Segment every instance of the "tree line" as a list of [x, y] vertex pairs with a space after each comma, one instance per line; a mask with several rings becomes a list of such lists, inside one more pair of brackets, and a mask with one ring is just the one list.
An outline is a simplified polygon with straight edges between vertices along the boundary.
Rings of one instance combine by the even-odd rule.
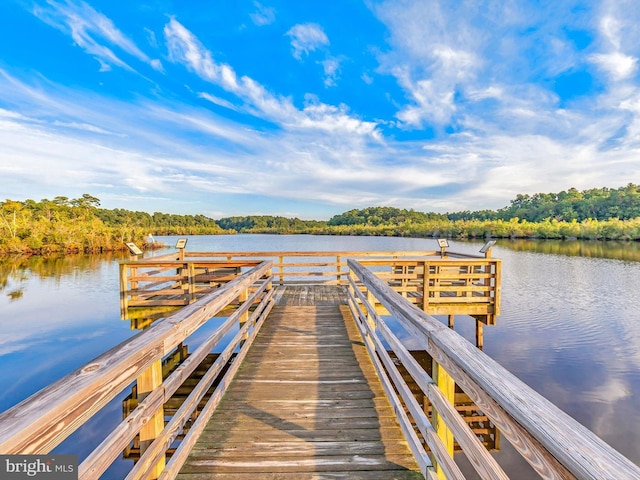
[[466, 211], [446, 215], [451, 220], [509, 220], [516, 218], [532, 222], [542, 222], [548, 220], [553, 220], [569, 222], [576, 221], [580, 222], [588, 220], [628, 220], [640, 217], [640, 185], [631, 183], [617, 189], [605, 188], [596, 188], [580, 191], [574, 188], [556, 193], [538, 193], [533, 195], [519, 194], [511, 201], [509, 206], [496, 211], [486, 210], [472, 212]]
[[540, 193], [532, 195], [518, 195], [503, 209], [455, 212], [443, 214], [382, 206], [353, 209], [332, 217], [329, 221], [304, 220], [279, 216], [233, 216], [216, 220], [203, 215], [183, 215], [100, 208], [100, 200], [88, 193], [74, 199], [62, 196], [51, 199], [17, 201], [8, 199], [0, 203], [0, 253], [52, 253], [108, 251], [123, 249], [125, 241], [145, 245], [147, 235], [190, 235], [248, 233], [359, 235], [472, 238], [524, 238], [640, 240], [640, 186], [630, 183], [618, 189], [602, 188], [579, 191], [574, 188], [557, 193]]
[[0, 254], [18, 253], [41, 254], [96, 252], [123, 250], [126, 242], [133, 242], [140, 245], [146, 245], [148, 234], [165, 235], [215, 234], [227, 233], [219, 227], [213, 219], [200, 215], [176, 215], [160, 213], [135, 212], [122, 209], [109, 210], [100, 208], [100, 200], [95, 196], [84, 194], [79, 198], [71, 199], [64, 196], [58, 196], [52, 199], [17, 201], [8, 199], [0, 203]]

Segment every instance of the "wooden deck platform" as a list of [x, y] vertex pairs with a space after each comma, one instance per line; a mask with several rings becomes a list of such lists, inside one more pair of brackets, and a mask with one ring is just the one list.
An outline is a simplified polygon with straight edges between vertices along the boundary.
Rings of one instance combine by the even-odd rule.
[[289, 479], [312, 478], [387, 479], [414, 479], [423, 478], [405, 440], [347, 307], [345, 292], [337, 286], [287, 286], [276, 293], [278, 304], [271, 312], [227, 392], [178, 476], [179, 480], [222, 479]]

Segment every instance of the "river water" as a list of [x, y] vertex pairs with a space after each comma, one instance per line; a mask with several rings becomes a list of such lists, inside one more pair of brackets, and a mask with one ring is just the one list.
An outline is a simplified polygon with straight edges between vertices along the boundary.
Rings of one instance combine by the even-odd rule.
[[[640, 243], [500, 240], [493, 249], [493, 256], [503, 260], [502, 309], [496, 325], [484, 328], [484, 352], [640, 466]], [[58, 259], [31, 258], [0, 261], [0, 412], [5, 410], [136, 333], [127, 321], [120, 320], [117, 254], [97, 256], [75, 256]], [[187, 251], [319, 251], [438, 250], [436, 240], [383, 237], [350, 237], [282, 235], [189, 236]], [[103, 411], [56, 449], [60, 453], [77, 453], [82, 460], [101, 439], [104, 431], [120, 421], [123, 394], [107, 406]], [[504, 439], [496, 458], [514, 478], [535, 478]], [[458, 316], [455, 330], [470, 341], [475, 343], [475, 325], [472, 319]], [[451, 251], [477, 253], [484, 242], [449, 241]], [[130, 465], [121, 459], [103, 477], [109, 480], [123, 478]], [[174, 246], [175, 238], [162, 237], [155, 239]], [[167, 253], [172, 250], [159, 250], [156, 254]], [[465, 459], [459, 459], [466, 472]]]

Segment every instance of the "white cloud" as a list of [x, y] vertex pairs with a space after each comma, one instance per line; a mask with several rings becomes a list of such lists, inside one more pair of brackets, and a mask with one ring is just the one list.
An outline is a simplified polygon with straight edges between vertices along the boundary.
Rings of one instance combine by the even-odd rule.
[[378, 139], [377, 124], [373, 122], [366, 122], [349, 115], [347, 106], [336, 107], [322, 104], [317, 102], [301, 111], [296, 108], [290, 98], [276, 95], [270, 92], [262, 85], [248, 76], [239, 77], [230, 65], [216, 62], [211, 54], [192, 33], [176, 20], [172, 18], [164, 29], [169, 51], [170, 59], [174, 62], [183, 64], [202, 78], [234, 94], [246, 103], [245, 110], [254, 115], [273, 121], [285, 128], [308, 128], [344, 134], [368, 135]]
[[473, 80], [482, 64], [477, 52], [484, 39], [482, 34], [473, 26], [472, 20], [454, 9], [449, 9], [437, 2], [389, 1], [377, 6], [374, 11], [391, 31], [391, 43], [394, 49], [380, 57], [382, 73], [389, 73], [396, 78], [410, 100], [409, 104], [400, 109], [397, 116], [402, 123], [413, 128], [419, 128], [427, 124], [443, 125], [448, 123], [456, 109], [453, 98], [460, 85]]
[[112, 135], [113, 133], [103, 129], [90, 124], [74, 122], [69, 122], [53, 121], [52, 125], [60, 127], [64, 127], [79, 130], [107, 135]]
[[217, 105], [231, 110], [238, 111], [238, 108], [230, 102], [226, 100], [204, 92], [199, 92], [198, 96], [211, 102]]
[[291, 28], [286, 34], [291, 37], [291, 45], [293, 49], [293, 56], [297, 59], [301, 59], [303, 54], [308, 54], [313, 51], [329, 45], [329, 40], [320, 25], [312, 23], [308, 23], [306, 24], [298, 24]]
[[325, 78], [324, 84], [328, 87], [331, 86], [335, 86], [338, 76], [340, 68], [340, 59], [332, 57], [330, 57], [321, 62], [324, 70]]
[[439, 125], [446, 124], [450, 119], [455, 109], [453, 89], [447, 88], [444, 89], [433, 80], [427, 79], [413, 81], [409, 72], [405, 69], [396, 69], [395, 74], [399, 84], [409, 93], [414, 102], [412, 105], [407, 106], [397, 114], [397, 118], [406, 125], [418, 128], [422, 128], [425, 121]]
[[600, 16], [597, 26], [597, 51], [590, 56], [589, 60], [608, 75], [613, 84], [633, 78], [638, 70], [638, 58], [640, 54], [640, 34], [637, 28], [640, 17], [640, 10], [637, 3], [623, 0], [615, 1], [604, 0], [599, 6], [598, 12]]
[[606, 54], [595, 54], [590, 57], [601, 69], [610, 74], [611, 78], [614, 80], [623, 80], [634, 76], [637, 71], [638, 59], [634, 57], [626, 55], [620, 52], [614, 52]]
[[95, 58], [100, 64], [100, 71], [109, 71], [113, 65], [133, 71], [133, 68], [124, 61], [110, 48], [102, 43], [107, 43], [118, 48], [151, 66], [154, 70], [162, 71], [162, 66], [160, 61], [156, 59], [151, 59], [117, 28], [109, 18], [97, 11], [85, 2], [73, 0], [68, 0], [64, 3], [48, 0], [49, 8], [35, 6], [33, 10], [34, 15], [53, 27], [71, 36], [77, 45]]
[[266, 7], [262, 5], [257, 1], [253, 3], [256, 8], [256, 12], [250, 14], [251, 19], [255, 25], [260, 26], [268, 25], [274, 23], [275, 19], [275, 9], [272, 7]]

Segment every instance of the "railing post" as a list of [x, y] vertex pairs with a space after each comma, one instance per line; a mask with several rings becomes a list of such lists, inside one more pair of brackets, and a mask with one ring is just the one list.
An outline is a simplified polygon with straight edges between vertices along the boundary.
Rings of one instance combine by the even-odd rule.
[[119, 264], [120, 284], [120, 298], [121, 316], [124, 320], [128, 315], [128, 275], [127, 277], [128, 268], [127, 264]]
[[187, 263], [188, 283], [188, 303], [190, 304], [196, 301], [196, 276], [195, 267], [194, 263]]
[[[138, 401], [140, 402], [156, 388], [160, 387], [162, 383], [162, 362], [159, 358], [151, 364], [137, 379], [137, 387]], [[160, 435], [164, 428], [164, 410], [161, 406], [156, 412], [151, 415], [148, 422], [143, 425], [140, 431], [140, 455], [142, 455], [155, 439]], [[154, 467], [149, 476], [150, 479], [157, 479], [165, 467], [165, 457], [163, 456]]]
[[[248, 320], [249, 316], [249, 311], [247, 310], [240, 316], [239, 321], [239, 328], [241, 329], [245, 324]], [[239, 302], [242, 303], [246, 302], [248, 298], [249, 293], [248, 289], [243, 289], [240, 293], [238, 297]], [[243, 338], [245, 341], [248, 337], [248, 331]]]
[[283, 276], [284, 268], [284, 256], [279, 256], [279, 273], [280, 271], [279, 280], [279, 284], [282, 285], [283, 285], [284, 281], [283, 283], [284, 274]]
[[341, 285], [341, 276], [342, 278], [341, 272], [342, 274], [341, 256], [339, 255], [336, 256], [337, 264], [337, 284], [340, 285]]
[[[455, 383], [453, 379], [443, 367], [434, 359], [432, 362], [432, 378], [438, 387], [443, 393], [444, 396], [453, 406], [455, 398]], [[447, 426], [443, 418], [439, 414], [432, 403], [432, 424], [434, 429], [451, 457], [454, 455], [454, 438], [452, 433]], [[446, 480], [446, 477], [442, 469], [438, 465], [436, 461], [436, 472], [439, 478]]]
[[409, 297], [408, 296], [407, 287], [408, 289], [408, 282], [409, 266], [405, 264], [406, 265], [402, 265], [401, 270], [402, 279], [401, 280], [401, 295], [405, 298]]
[[364, 339], [367, 343], [372, 351], [376, 351], [376, 346], [372, 336], [375, 335], [376, 324], [375, 321], [375, 309], [376, 299], [370, 289], [367, 289], [366, 321], [371, 329], [372, 333], [371, 335], [367, 334], [366, 338]]
[[[137, 277], [138, 273], [138, 268], [132, 265], [130, 268], [130, 273], [131, 277]], [[130, 285], [131, 290], [137, 290], [139, 286], [139, 284], [137, 280], [131, 280]], [[138, 295], [132, 293], [131, 298], [131, 300], [136, 300], [138, 299]]]
[[427, 312], [429, 303], [429, 285], [430, 281], [429, 276], [429, 264], [426, 260], [423, 265], [423, 311]]

